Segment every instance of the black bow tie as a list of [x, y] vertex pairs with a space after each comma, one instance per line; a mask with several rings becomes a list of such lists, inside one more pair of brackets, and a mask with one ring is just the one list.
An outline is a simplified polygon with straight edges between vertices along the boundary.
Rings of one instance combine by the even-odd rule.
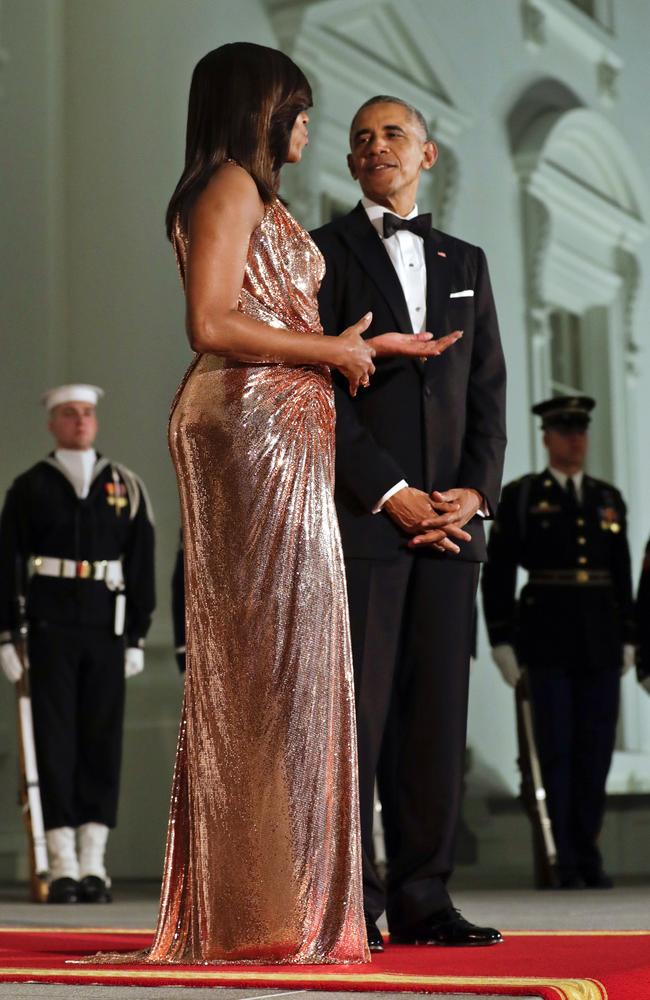
[[431, 213], [421, 214], [410, 219], [404, 219], [387, 211], [383, 216], [383, 238], [387, 239], [399, 230], [407, 230], [424, 239], [430, 233], [432, 221]]

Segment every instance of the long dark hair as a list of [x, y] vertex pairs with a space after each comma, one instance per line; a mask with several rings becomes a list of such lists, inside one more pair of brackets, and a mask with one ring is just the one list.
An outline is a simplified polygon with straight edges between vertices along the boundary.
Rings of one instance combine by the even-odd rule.
[[177, 215], [185, 229], [192, 204], [209, 181], [216, 168], [228, 158], [234, 159], [250, 173], [265, 204], [270, 202], [277, 191], [280, 169], [286, 160], [291, 132], [297, 115], [312, 104], [311, 87], [305, 75], [290, 58], [278, 50], [252, 43], [240, 42], [226, 44], [208, 53], [197, 63], [192, 76], [189, 99], [186, 139], [185, 166], [166, 211], [166, 232], [170, 238]]

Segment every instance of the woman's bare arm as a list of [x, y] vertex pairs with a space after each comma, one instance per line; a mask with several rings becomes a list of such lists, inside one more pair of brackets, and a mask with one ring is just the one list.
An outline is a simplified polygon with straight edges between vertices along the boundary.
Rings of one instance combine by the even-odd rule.
[[[236, 308], [243, 282], [250, 237], [263, 218], [264, 206], [253, 180], [244, 169], [227, 162], [219, 168], [193, 207], [189, 225], [189, 246], [186, 274], [187, 330], [191, 346], [195, 351], [250, 361], [274, 360], [291, 364], [325, 364], [343, 368], [351, 352], [359, 353], [359, 338], [326, 337], [280, 330], [251, 318]], [[361, 348], [370, 353], [372, 348]]]

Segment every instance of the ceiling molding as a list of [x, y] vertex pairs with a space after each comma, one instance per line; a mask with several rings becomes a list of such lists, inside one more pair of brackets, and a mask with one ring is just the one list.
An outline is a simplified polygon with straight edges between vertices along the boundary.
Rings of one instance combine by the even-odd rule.
[[[316, 78], [320, 84], [318, 112], [336, 117], [349, 117], [363, 101], [374, 94], [395, 94], [421, 110], [431, 127], [436, 138], [449, 144], [472, 123], [472, 116], [452, 99], [451, 94], [461, 94], [466, 102], [462, 80], [451, 79], [452, 71], [447, 54], [428, 31], [424, 45], [421, 23], [408, 2], [403, 2], [399, 9], [393, 3], [374, 0], [267, 0], [267, 7], [280, 44], [305, 71], [313, 83]], [[445, 66], [445, 79], [440, 71], [434, 70], [434, 66]]]
[[619, 97], [618, 83], [624, 64], [616, 49], [612, 33], [597, 20], [588, 16], [567, 0], [521, 0], [521, 22], [523, 39], [528, 49], [533, 53], [541, 53], [549, 42], [559, 43], [569, 48], [579, 58], [592, 66], [595, 88], [603, 106], [612, 107]]
[[349, 123], [359, 106], [374, 94], [392, 94], [420, 109], [440, 149], [439, 164], [423, 177], [418, 202], [423, 209], [432, 211], [438, 227], [448, 224], [456, 198], [459, 182], [459, 159], [454, 150], [459, 135], [470, 126], [473, 117], [450, 97], [469, 102], [444, 50], [438, 48], [432, 32], [427, 31], [424, 46], [421, 15], [409, 0], [399, 5], [381, 0], [265, 0], [281, 47], [304, 69], [312, 84], [315, 107], [310, 126], [310, 146], [301, 171], [288, 172], [282, 186], [303, 224], [318, 225], [327, 213], [327, 200], [314, 198], [314, 192], [324, 191], [342, 203], [349, 190], [352, 204], [358, 197], [358, 187], [349, 177], [345, 158], [349, 147]]
[[638, 336], [634, 319], [640, 284], [638, 250], [649, 237], [647, 187], [631, 150], [611, 123], [597, 112], [583, 108], [563, 112], [555, 110], [538, 115], [523, 134], [513, 160], [523, 191], [530, 337], [539, 333], [541, 316], [554, 304], [580, 315], [595, 306], [610, 306], [620, 298], [623, 312], [621, 333], [628, 371], [637, 371]]

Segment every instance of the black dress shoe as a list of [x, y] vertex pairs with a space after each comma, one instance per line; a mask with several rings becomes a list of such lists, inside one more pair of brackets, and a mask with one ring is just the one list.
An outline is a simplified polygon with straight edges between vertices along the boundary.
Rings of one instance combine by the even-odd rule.
[[503, 939], [499, 931], [494, 928], [477, 926], [466, 920], [457, 909], [448, 909], [434, 914], [428, 919], [404, 931], [391, 932], [390, 943], [401, 944], [455, 947], [468, 946], [486, 946], [501, 943]]
[[581, 873], [585, 887], [597, 889], [611, 889], [614, 885], [613, 881], [609, 875], [602, 869], [584, 870]]
[[364, 914], [365, 918], [366, 931], [369, 951], [373, 953], [379, 953], [384, 951], [383, 937], [376, 923], [368, 914]]
[[566, 873], [558, 877], [559, 878], [557, 887], [562, 890], [578, 890], [584, 888], [584, 883], [581, 877], [576, 873]]
[[78, 882], [74, 879], [67, 877], [61, 877], [52, 881], [49, 887], [47, 901], [49, 903], [78, 903], [80, 887]]
[[86, 903], [108, 903], [112, 902], [112, 895], [105, 881], [99, 877], [93, 876], [85, 876], [79, 884], [79, 889], [80, 901]]

